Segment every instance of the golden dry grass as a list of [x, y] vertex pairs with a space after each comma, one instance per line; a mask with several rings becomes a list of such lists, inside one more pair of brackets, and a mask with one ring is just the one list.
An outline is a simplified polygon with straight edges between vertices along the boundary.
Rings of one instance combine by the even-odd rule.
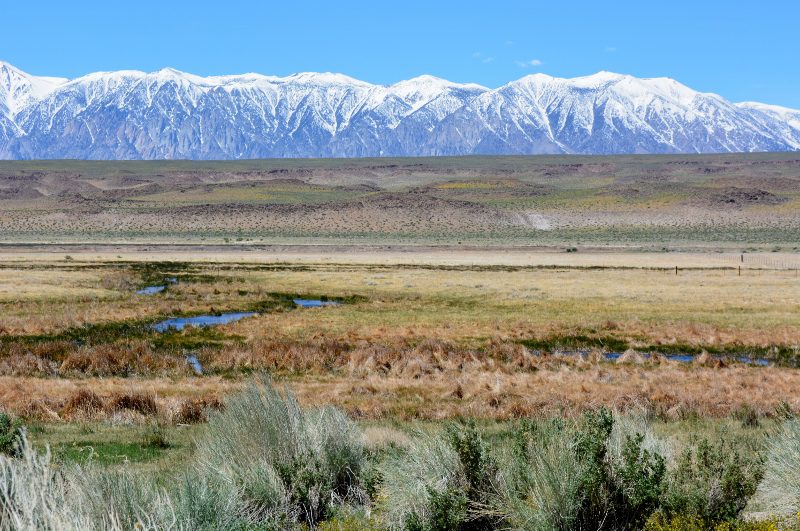
[[[257, 339], [261, 328], [268, 328], [271, 336], [306, 338], [321, 334], [331, 337], [357, 339], [401, 339], [411, 337], [429, 337], [463, 342], [512, 339], [567, 333], [588, 329], [650, 343], [731, 344], [797, 344], [800, 325], [800, 284], [794, 271], [746, 269], [740, 277], [735, 269], [698, 268], [705, 264], [718, 266], [721, 258], [714, 256], [702, 258], [695, 255], [634, 253], [612, 256], [615, 264], [636, 269], [605, 268], [597, 269], [575, 268], [610, 259], [605, 253], [571, 254], [537, 256], [526, 263], [535, 264], [573, 261], [570, 267], [549, 269], [523, 268], [504, 270], [511, 260], [499, 253], [494, 265], [486, 255], [474, 266], [468, 266], [456, 258], [454, 263], [465, 267], [453, 270], [430, 257], [398, 265], [331, 263], [322, 258], [294, 265], [304, 270], [256, 270], [253, 265], [227, 263], [222, 270], [212, 264], [197, 264], [201, 272], [218, 276], [216, 284], [179, 284], [163, 295], [149, 298], [131, 296], [131, 278], [124, 279], [119, 271], [93, 269], [94, 262], [84, 263], [76, 271], [50, 264], [50, 269], [32, 271], [23, 263], [0, 270], [0, 285], [10, 286], [1, 302], [0, 328], [11, 334], [50, 332], [87, 323], [129, 320], [178, 312], [233, 308], [252, 302], [268, 291], [365, 295], [368, 303], [311, 313], [270, 314], [236, 325], [236, 331]], [[666, 261], [697, 266], [679, 271], [642, 269]], [[13, 291], [13, 286], [26, 286], [18, 297]], [[523, 262], [524, 258], [513, 254], [514, 262]]]
[[269, 314], [236, 325], [237, 332], [255, 338], [264, 327], [272, 334], [293, 338], [332, 337], [353, 340], [428, 338], [446, 339], [467, 343], [484, 343], [490, 340], [513, 340], [592, 330], [645, 343], [683, 343], [714, 346], [725, 344], [763, 345], [800, 343], [800, 285], [792, 272], [752, 272], [741, 278], [732, 271], [704, 270], [679, 273], [643, 270], [604, 270], [458, 271], [389, 269], [385, 271], [367, 272], [335, 271], [258, 273], [254, 281], [281, 286], [284, 290], [323, 293], [360, 293], [371, 299], [363, 305], [296, 314]]

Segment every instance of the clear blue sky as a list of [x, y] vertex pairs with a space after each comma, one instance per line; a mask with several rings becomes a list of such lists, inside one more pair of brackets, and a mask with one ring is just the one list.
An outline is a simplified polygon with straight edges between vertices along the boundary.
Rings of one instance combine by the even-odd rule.
[[457, 81], [474, 81], [493, 88], [532, 72], [569, 77], [607, 70], [646, 77], [669, 76], [699, 90], [716, 92], [733, 101], [754, 100], [800, 108], [800, 2], [767, 0], [619, 1], [518, 1], [446, 2], [408, 0], [404, 2], [360, 1], [296, 1], [275, 2], [152, 0], [129, 1], [1, 1], [0, 58], [32, 74], [74, 77], [98, 70], [135, 69], [150, 71], [167, 66], [202, 75], [254, 72], [281, 75], [302, 71], [334, 71], [375, 83], [389, 83], [426, 73]]

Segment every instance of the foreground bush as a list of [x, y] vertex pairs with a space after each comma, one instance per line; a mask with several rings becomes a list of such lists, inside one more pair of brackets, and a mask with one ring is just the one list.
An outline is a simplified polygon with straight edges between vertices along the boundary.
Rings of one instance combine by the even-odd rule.
[[413, 530], [475, 530], [504, 528], [546, 530], [557, 529], [592, 529], [601, 526], [611, 529], [639, 529], [658, 506], [666, 470], [664, 457], [644, 447], [644, 433], [613, 433], [614, 421], [610, 412], [602, 410], [585, 416], [580, 423], [569, 425], [562, 421], [523, 423], [516, 433], [511, 449], [503, 455], [492, 454], [473, 424], [448, 428], [442, 436], [420, 436], [405, 453], [394, 456], [385, 463], [383, 472], [388, 522], [392, 527]]
[[[453, 520], [460, 521], [466, 517], [466, 501], [461, 495], [466, 487], [466, 478], [456, 453], [450, 444], [442, 437], [421, 434], [413, 440], [405, 453], [390, 456], [382, 466], [383, 490], [381, 494], [386, 502], [385, 508], [387, 524], [395, 528], [404, 528], [407, 524], [416, 527], [435, 520]], [[446, 496], [452, 498], [449, 507], [443, 507], [442, 500]]]
[[383, 464], [382, 472], [387, 524], [394, 528], [403, 528], [414, 531], [447, 529], [478, 530], [496, 528], [496, 518], [484, 512], [489, 502], [488, 495], [498, 473], [497, 466], [473, 422], [458, 426], [450, 425], [443, 434], [435, 436], [421, 434], [414, 440], [406, 453], [393, 455]]
[[284, 398], [265, 380], [229, 400], [224, 411], [211, 413], [206, 434], [197, 442], [199, 474], [235, 487], [241, 509], [253, 523], [267, 522], [271, 525], [284, 526], [302, 522], [312, 526], [324, 519], [339, 505], [363, 503], [365, 497], [361, 482], [366, 463], [361, 433], [356, 425], [335, 407], [303, 412], [290, 393]]
[[[602, 408], [574, 420], [524, 421], [490, 445], [473, 422], [454, 423], [439, 432], [420, 434], [405, 446], [388, 448], [372, 457], [379, 467], [370, 466], [358, 427], [341, 412], [330, 408], [302, 410], [289, 392], [284, 397], [263, 379], [227, 401], [225, 410], [209, 412], [209, 424], [198, 439], [195, 461], [181, 474], [162, 483], [124, 468], [106, 469], [91, 465], [52, 467], [49, 454], [32, 451], [21, 431], [16, 458], [0, 454], [0, 529], [180, 529], [203, 530], [240, 529], [404, 529], [408, 531], [518, 529], [528, 530], [643, 529], [658, 531], [685, 529], [774, 529], [777, 522], [747, 523], [738, 518], [761, 478], [761, 460], [740, 455], [724, 439], [714, 443], [698, 439], [674, 456], [669, 444], [656, 438], [642, 419], [616, 416]], [[771, 446], [766, 475], [758, 495], [777, 501], [776, 508], [795, 511], [800, 485], [800, 425], [791, 419]], [[368, 491], [376, 503], [369, 504]]]
[[560, 421], [525, 426], [517, 433], [515, 445], [505, 467], [507, 471], [498, 484], [496, 507], [511, 527], [519, 529], [542, 529], [565, 530], [577, 528], [585, 494], [582, 487], [588, 468], [576, 458], [573, 436]]
[[667, 489], [661, 501], [661, 511], [670, 516], [683, 515], [693, 515], [708, 528], [720, 523], [736, 519], [755, 492], [762, 475], [762, 468], [760, 460], [744, 456], [734, 449], [723, 437], [714, 443], [702, 439], [684, 449], [676, 465], [669, 475]]
[[89, 466], [58, 470], [51, 466], [49, 453], [40, 455], [23, 442], [19, 458], [0, 457], [0, 529], [252, 529], [285, 529], [315, 525], [345, 504], [359, 505], [366, 501], [360, 482], [366, 461], [360, 433], [354, 423], [338, 410], [329, 408], [302, 412], [292, 395], [282, 398], [267, 381], [262, 381], [229, 400], [225, 412], [214, 412], [210, 417], [207, 431], [197, 442], [197, 464], [163, 489], [150, 478], [123, 470], [110, 470]]
[[552, 530], [606, 529], [621, 530], [668, 527], [682, 523], [702, 529], [750, 528], [737, 521], [762, 476], [759, 458], [745, 458], [725, 442], [696, 441], [674, 457], [669, 444], [654, 437], [646, 422], [629, 417], [615, 417], [610, 411], [602, 409], [587, 413], [579, 420], [523, 421], [516, 430], [510, 442], [488, 447], [473, 424], [447, 428], [441, 435], [420, 435], [405, 452], [393, 455], [384, 463], [382, 473], [387, 522], [392, 528], [414, 530], [457, 530], [506, 529]]
[[498, 490], [498, 506], [511, 526], [518, 529], [590, 529], [602, 525], [610, 529], [639, 529], [657, 506], [666, 469], [663, 457], [643, 447], [645, 435], [641, 433], [624, 433], [617, 453], [612, 442], [614, 418], [608, 410], [587, 413], [577, 426], [566, 426], [563, 421], [524, 424], [517, 434], [515, 447]]
[[[99, 527], [91, 518], [76, 507], [76, 497], [73, 493], [73, 487], [67, 478], [53, 469], [49, 452], [39, 454], [31, 448], [23, 437], [17, 459], [0, 455], [0, 529], [39, 530], [55, 531], [62, 530], [99, 529]], [[121, 529], [110, 524], [107, 529]]]
[[9, 415], [0, 411], [0, 454], [11, 455], [17, 455], [22, 438], [21, 423], [18, 421], [13, 421]]
[[800, 515], [800, 421], [796, 419], [790, 419], [784, 423], [782, 431], [770, 441], [767, 454], [764, 477], [758, 488], [755, 502], [762, 509], [782, 515]]

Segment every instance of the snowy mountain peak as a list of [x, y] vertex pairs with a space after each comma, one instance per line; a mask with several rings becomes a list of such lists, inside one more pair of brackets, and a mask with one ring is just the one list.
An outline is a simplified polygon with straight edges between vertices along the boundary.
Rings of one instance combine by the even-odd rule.
[[20, 70], [9, 63], [4, 61], [0, 60], [0, 73], [5, 77], [13, 75], [26, 76], [28, 75]]
[[572, 153], [594, 154], [727, 152], [800, 150], [800, 111], [756, 103], [733, 104], [716, 95], [698, 92], [670, 78], [641, 78], [605, 71], [569, 80], [536, 73], [494, 89], [424, 75], [389, 85], [370, 84], [342, 74], [305, 72], [283, 77], [249, 74], [203, 77], [169, 68], [149, 73], [132, 70], [95, 73], [71, 80], [33, 76], [0, 61], [0, 158], [175, 159], [228, 159], [278, 157], [409, 156], [428, 155]]
[[68, 79], [52, 77], [38, 77], [30, 75], [8, 63], [0, 61], [0, 113], [10, 117], [16, 115], [19, 110], [28, 104], [42, 99], [61, 85], [67, 82]]
[[190, 78], [194, 81], [196, 81], [204, 79], [198, 76], [193, 76], [170, 67], [166, 67], [154, 72], [153, 72], [148, 75], [159, 79], [165, 79], [169, 80]]
[[542, 73], [533, 73], [516, 80], [510, 82], [505, 85], [506, 87], [510, 86], [527, 84], [530, 85], [543, 85], [555, 82], [568, 82], [569, 80], [562, 78], [558, 78]]
[[450, 88], [483, 91], [489, 90], [488, 88], [478, 84], [472, 83], [458, 83], [434, 76], [425, 74], [410, 79], [397, 82], [389, 87], [425, 87], [443, 89]]
[[574, 86], [582, 88], [597, 88], [624, 80], [629, 78], [631, 76], [605, 71], [601, 71], [594, 74], [575, 78], [571, 80], [563, 80], [566, 81], [571, 81]]
[[467, 94], [476, 94], [488, 91], [488, 88], [475, 84], [461, 84], [452, 82], [444, 79], [429, 75], [423, 75], [407, 80], [401, 81], [387, 87], [386, 88], [387, 93], [408, 101], [416, 108], [423, 104], [431, 101], [441, 96], [449, 94], [454, 91], [458, 91]]
[[323, 73], [307, 72], [303, 72], [290, 75], [284, 78], [277, 78], [286, 83], [297, 82], [312, 85], [341, 85], [348, 86], [371, 87], [372, 85], [366, 82], [361, 81], [343, 74], [327, 72]]
[[209, 83], [209, 79], [184, 72], [178, 70], [170, 67], [167, 67], [144, 76], [149, 80], [151, 80], [157, 83], [167, 83], [172, 82], [202, 86], [214, 83]]

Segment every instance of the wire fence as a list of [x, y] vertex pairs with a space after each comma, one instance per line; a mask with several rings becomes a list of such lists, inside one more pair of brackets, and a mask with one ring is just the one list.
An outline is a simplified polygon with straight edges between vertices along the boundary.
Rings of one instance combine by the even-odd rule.
[[752, 268], [778, 270], [800, 270], [800, 255], [779, 254], [765, 253], [742, 253], [734, 255], [725, 255], [724, 261], [736, 266], [737, 264], [743, 268], [754, 269]]

